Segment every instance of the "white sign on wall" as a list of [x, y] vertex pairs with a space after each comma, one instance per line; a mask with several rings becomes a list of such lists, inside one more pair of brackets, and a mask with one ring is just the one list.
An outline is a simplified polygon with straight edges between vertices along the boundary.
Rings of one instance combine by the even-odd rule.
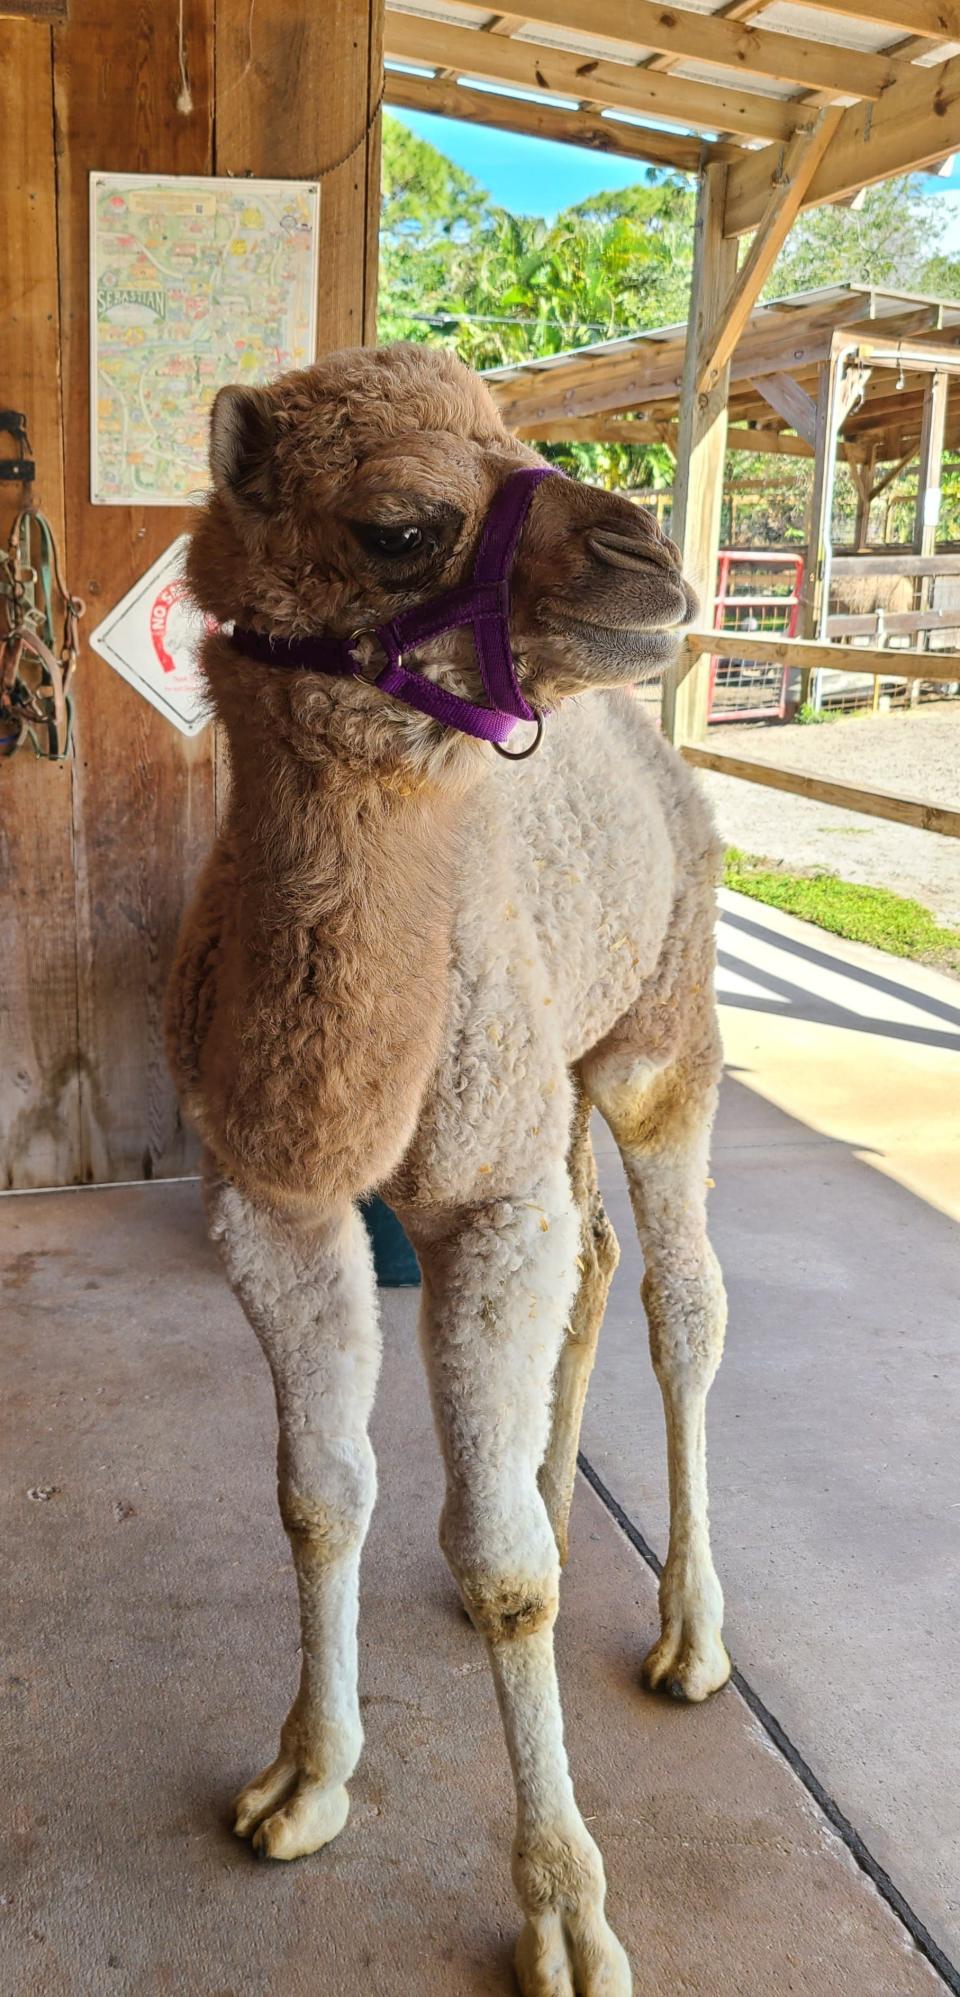
[[188, 597], [183, 562], [188, 536], [181, 535], [101, 622], [89, 640], [93, 648], [149, 702], [186, 736], [198, 735], [211, 717], [205, 703], [205, 687], [196, 662], [196, 652], [206, 630], [216, 627], [197, 610]]

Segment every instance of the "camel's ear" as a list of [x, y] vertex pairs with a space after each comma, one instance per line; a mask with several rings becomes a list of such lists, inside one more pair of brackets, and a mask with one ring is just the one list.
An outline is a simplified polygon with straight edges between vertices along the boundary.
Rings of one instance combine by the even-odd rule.
[[262, 390], [226, 386], [217, 393], [211, 410], [209, 459], [216, 490], [241, 504], [260, 512], [270, 512], [275, 500], [273, 465], [276, 436], [271, 398]]

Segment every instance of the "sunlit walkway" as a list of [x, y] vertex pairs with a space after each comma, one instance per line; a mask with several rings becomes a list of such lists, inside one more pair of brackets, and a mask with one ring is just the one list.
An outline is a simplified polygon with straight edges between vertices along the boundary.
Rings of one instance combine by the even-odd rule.
[[[711, 1216], [732, 1299], [728, 1356], [710, 1405], [714, 1538], [727, 1593], [729, 1640], [746, 1687], [693, 1711], [644, 1695], [636, 1671], [655, 1624], [655, 1582], [641, 1546], [662, 1550], [664, 1507], [660, 1418], [638, 1313], [639, 1266], [615, 1160], [604, 1143], [603, 1176], [624, 1251], [584, 1430], [585, 1459], [558, 1640], [570, 1748], [582, 1806], [607, 1856], [613, 1917], [632, 1954], [638, 1997], [912, 1996], [944, 1986], [909, 1937], [924, 1931], [956, 1957], [960, 1928], [955, 1898], [960, 1698], [955, 1667], [960, 1249], [954, 1224], [960, 987], [728, 897], [721, 941], [729, 1072], [717, 1136]], [[368, 1744], [346, 1832], [326, 1854], [290, 1867], [257, 1864], [225, 1827], [228, 1796], [268, 1756], [297, 1671], [294, 1593], [274, 1502], [272, 1403], [261, 1359], [205, 1243], [194, 1185], [145, 1186], [0, 1200], [8, 1376], [4, 1540], [13, 1555], [5, 1793], [10, 1821], [2, 1985], [9, 1997], [70, 1997], [92, 1991], [192, 1997], [481, 1997], [511, 1991], [510, 1786], [485, 1659], [459, 1611], [434, 1539], [441, 1485], [414, 1336], [413, 1294], [385, 1295], [386, 1363], [376, 1422], [382, 1493], [366, 1561], [361, 1662]]]

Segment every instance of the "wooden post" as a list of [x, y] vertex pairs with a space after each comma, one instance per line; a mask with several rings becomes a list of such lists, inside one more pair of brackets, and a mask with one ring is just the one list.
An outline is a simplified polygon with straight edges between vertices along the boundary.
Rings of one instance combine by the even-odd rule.
[[[0, 766], [0, 985], [0, 1188], [68, 1184], [82, 1175], [79, 1106], [76, 943], [72, 823], [73, 765], [38, 761], [27, 745]], [[0, 541], [5, 547], [14, 517], [28, 499], [45, 512], [57, 537], [70, 586], [79, 593], [84, 587], [70, 561], [64, 533], [62, 415], [59, 367], [60, 316], [57, 275], [56, 168], [51, 118], [51, 38], [49, 24], [30, 20], [0, 20], [0, 220], [5, 278], [2, 383], [3, 404], [25, 414], [37, 473], [32, 488], [5, 482], [0, 489]], [[0, 456], [14, 456], [14, 441], [0, 438]]]
[[[684, 570], [700, 597], [702, 622], [712, 623], [720, 529], [727, 422], [729, 363], [722, 368], [708, 391], [696, 392], [701, 345], [719, 313], [736, 277], [737, 245], [723, 236], [727, 166], [712, 164], [701, 172], [695, 224], [694, 261], [683, 377], [671, 534], [681, 549]], [[663, 675], [662, 722], [665, 734], [676, 744], [701, 740], [706, 733], [709, 692], [708, 655], [703, 655], [691, 666], [682, 658]]]
[[858, 552], [866, 548], [869, 531], [869, 517], [872, 498], [878, 446], [874, 443], [870, 446], [866, 460], [862, 462], [852, 461], [851, 468], [857, 489], [857, 503], [854, 533], [854, 551]]
[[[941, 503], [941, 467], [947, 411], [949, 379], [946, 371], [929, 376], [925, 386], [918, 472], [918, 482], [913, 541], [914, 552], [921, 557], [932, 557], [935, 553]], [[927, 610], [933, 602], [935, 578], [926, 575], [917, 581], [915, 608], [921, 611]], [[920, 681], [913, 681], [909, 691], [910, 706], [919, 704]], [[922, 631], [917, 634], [917, 649], [922, 651], [928, 648], [928, 634]]]

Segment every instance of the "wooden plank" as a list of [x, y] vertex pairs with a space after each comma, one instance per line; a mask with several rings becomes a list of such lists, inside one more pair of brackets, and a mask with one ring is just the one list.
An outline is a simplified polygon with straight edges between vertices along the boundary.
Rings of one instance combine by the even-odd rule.
[[882, 647], [854, 647], [817, 640], [782, 638], [776, 634], [747, 632], [742, 630], [713, 631], [706, 627], [684, 633], [681, 650], [692, 661], [705, 652], [718, 657], [744, 658], [781, 666], [809, 669], [829, 669], [850, 673], [945, 682], [960, 680], [960, 652], [938, 652], [934, 654], [893, 653]]
[[[942, 465], [948, 401], [949, 377], [946, 371], [929, 376], [925, 392], [919, 454], [913, 540], [915, 552], [922, 558], [932, 558], [935, 554], [942, 495]], [[929, 612], [935, 590], [934, 578], [920, 577], [915, 580], [915, 605], [919, 612]], [[927, 631], [922, 627], [917, 644], [922, 651], [927, 647]], [[911, 689], [911, 705], [919, 698], [919, 687]]]
[[[871, 613], [831, 615], [827, 621], [826, 634], [829, 639], [845, 637], [878, 635], [881, 628], [886, 635], [902, 635], [939, 630], [960, 629], [960, 604], [954, 611], [932, 610], [901, 612], [876, 611]], [[893, 658], [901, 655], [893, 652]]]
[[960, 576], [960, 555], [943, 553], [930, 558], [920, 557], [905, 549], [894, 554], [851, 556], [835, 556], [832, 565], [833, 576]]
[[[517, 434], [528, 440], [540, 443], [593, 442], [612, 444], [643, 445], [660, 442], [676, 454], [678, 433], [676, 423], [598, 417], [559, 419], [529, 426], [519, 426]], [[811, 458], [812, 449], [803, 438], [770, 429], [751, 429], [728, 426], [726, 452]]]
[[777, 183], [758, 226], [746, 258], [702, 343], [696, 387], [701, 392], [709, 388], [733, 355], [761, 291], [799, 211], [803, 196], [828, 148], [844, 113], [837, 106], [822, 109], [812, 130], [797, 134], [786, 153]]
[[386, 81], [386, 101], [389, 105], [455, 119], [463, 122], [557, 142], [696, 173], [703, 157], [740, 158], [741, 148], [733, 145], [706, 145], [701, 141], [606, 118], [582, 110], [570, 111], [547, 103], [541, 104], [466, 89], [443, 79], [425, 79], [388, 70]]
[[756, 385], [762, 397], [777, 414], [781, 416], [807, 445], [813, 447], [816, 435], [816, 402], [789, 374], [774, 373], [764, 377], [759, 377]]
[[809, 798], [817, 802], [955, 837], [960, 837], [960, 810], [877, 790], [872, 790], [790, 768], [781, 767], [692, 745], [684, 745], [681, 752], [691, 766]]
[[[543, 420], [645, 408], [650, 404], [669, 400], [674, 419], [681, 390], [686, 340], [640, 341], [631, 348], [586, 362], [536, 369], [499, 381], [494, 377], [489, 384], [507, 423], [526, 426]], [[760, 373], [807, 368], [830, 356], [832, 328], [823, 328], [808, 335], [783, 329], [775, 335], [750, 329], [741, 341], [731, 364], [731, 383], [737, 379], [753, 380]]]
[[[25, 747], [0, 765], [0, 1043], [0, 1188], [68, 1184], [82, 1175], [77, 1021], [77, 970], [72, 824], [73, 766], [41, 762]], [[0, 540], [5, 545], [16, 513], [27, 495], [45, 512], [56, 534], [71, 587], [81, 588], [69, 563], [64, 527], [55, 186], [50, 30], [36, 22], [0, 20], [0, 211], [5, 277], [2, 398], [26, 414], [38, 477], [29, 495], [18, 485], [0, 485]], [[4, 455], [14, 447], [3, 437]]]
[[[216, 146], [218, 171], [298, 178], [321, 176], [318, 351], [359, 344], [373, 335], [377, 265], [372, 243], [378, 217], [379, 118], [372, 117], [380, 95], [382, 10], [377, 0], [325, 0], [324, 6], [305, 10], [301, 0], [272, 0], [268, 11], [256, 14], [247, 0], [217, 0]], [[296, 102], [296, 115], [278, 116], [278, 107]]]
[[389, 60], [423, 64], [524, 90], [578, 98], [687, 127], [734, 133], [745, 138], [782, 139], [809, 125], [811, 114], [804, 107], [726, 87], [665, 77], [628, 64], [585, 57], [534, 43], [487, 35], [475, 30], [387, 10], [384, 47]]
[[[701, 174], [696, 212], [688, 339], [683, 379], [671, 535], [680, 548], [684, 573], [711, 616], [715, 596], [727, 424], [728, 368], [722, 368], [706, 392], [696, 390], [704, 334], [715, 319], [720, 300], [727, 294], [736, 269], [736, 247], [722, 237], [727, 167], [710, 166]], [[706, 734], [709, 702], [709, 663], [706, 655], [699, 658], [687, 650], [664, 672], [660, 715], [664, 732], [672, 742], [696, 741]]]
[[[858, 191], [861, 186], [936, 163], [950, 155], [960, 145], [960, 56], [933, 68], [908, 65], [905, 77], [892, 86], [875, 106], [855, 105], [845, 112], [826, 155], [803, 196], [802, 208]], [[779, 162], [767, 150], [737, 164], [729, 181], [725, 233], [738, 236], [757, 227], [776, 183]]]
[[[535, 0], [523, 10], [527, 25], [555, 27], [644, 50], [652, 49], [677, 61], [691, 60], [731, 68], [743, 77], [752, 73], [809, 89], [877, 99], [907, 66], [889, 55], [842, 48], [811, 37], [777, 33], [728, 18], [655, 4], [653, 0], [554, 0]], [[465, 0], [467, 4], [489, 16], [488, 0]]]
[[933, 42], [960, 40], [960, 7], [955, 0], [868, 0], [866, 7], [861, 0], [830, 0], [830, 11], [862, 21], [865, 17], [869, 20]]
[[939, 519], [941, 484], [941, 459], [943, 453], [949, 383], [949, 377], [945, 372], [931, 376], [925, 397], [919, 454], [918, 485], [914, 531], [914, 550], [920, 557], [929, 558], [934, 557]]
[[[162, 1017], [164, 990], [182, 909], [210, 838], [213, 824], [213, 731], [187, 741], [97, 656], [85, 649], [77, 675], [76, 837], [80, 974], [79, 1010], [86, 1140], [85, 1175], [100, 1181], [169, 1175], [193, 1168], [196, 1152], [181, 1126], [163, 1054]], [[72, 584], [87, 599], [90, 625], [97, 622], [188, 524], [188, 509], [89, 505], [88, 252], [88, 177], [91, 170], [202, 174], [211, 172], [213, 0], [184, 0], [183, 31], [193, 109], [178, 112], [178, 5], [166, 0], [150, 9], [114, 8], [108, 0], [71, 0], [69, 24], [54, 31], [54, 83], [61, 138], [59, 219], [66, 433], [68, 551]]]
[[48, 22], [67, 19], [67, 0], [4, 0], [0, 9], [0, 19], [11, 17]]

